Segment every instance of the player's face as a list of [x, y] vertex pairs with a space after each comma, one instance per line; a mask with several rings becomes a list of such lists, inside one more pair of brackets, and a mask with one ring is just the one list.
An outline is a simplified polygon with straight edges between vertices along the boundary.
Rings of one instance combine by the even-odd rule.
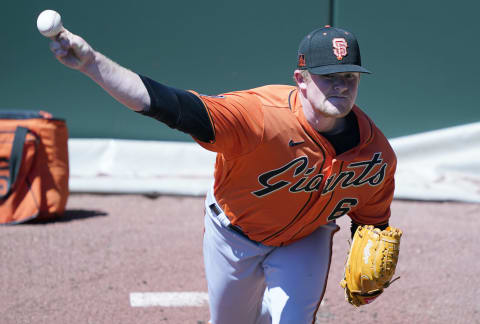
[[356, 72], [343, 72], [324, 75], [317, 75], [311, 74], [311, 80], [307, 81], [305, 94], [313, 109], [318, 113], [326, 117], [337, 118], [345, 117], [351, 110], [357, 97], [360, 73]]

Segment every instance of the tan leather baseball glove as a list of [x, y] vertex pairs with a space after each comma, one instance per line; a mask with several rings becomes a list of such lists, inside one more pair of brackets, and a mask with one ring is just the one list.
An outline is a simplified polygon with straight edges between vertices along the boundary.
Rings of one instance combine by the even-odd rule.
[[345, 298], [351, 304], [358, 307], [370, 303], [375, 299], [396, 279], [392, 280], [398, 260], [399, 254], [400, 239], [402, 235], [402, 231], [399, 228], [389, 227], [383, 231], [370, 225], [366, 226], [359, 226], [354, 236], [346, 262], [344, 278], [339, 284], [345, 289]]

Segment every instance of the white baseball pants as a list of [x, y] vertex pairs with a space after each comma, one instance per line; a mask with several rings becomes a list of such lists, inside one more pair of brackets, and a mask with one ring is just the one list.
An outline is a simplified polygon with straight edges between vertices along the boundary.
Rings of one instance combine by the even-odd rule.
[[319, 228], [310, 235], [292, 244], [281, 247], [271, 247], [252, 241], [228, 227], [229, 221], [217, 204], [217, 213], [209, 207], [216, 202], [211, 189], [206, 198], [205, 232], [203, 247], [210, 306], [211, 324], [301, 324], [314, 323], [314, 319], [325, 290], [330, 265], [333, 234], [340, 228], [336, 224], [330, 223]]

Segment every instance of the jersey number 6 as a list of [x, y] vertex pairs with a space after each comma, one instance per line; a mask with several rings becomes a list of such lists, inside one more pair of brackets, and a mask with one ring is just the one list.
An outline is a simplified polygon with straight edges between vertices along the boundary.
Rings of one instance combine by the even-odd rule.
[[357, 205], [359, 201], [355, 198], [344, 198], [337, 203], [337, 205], [327, 219], [328, 221], [332, 221], [347, 214], [350, 211], [352, 207]]

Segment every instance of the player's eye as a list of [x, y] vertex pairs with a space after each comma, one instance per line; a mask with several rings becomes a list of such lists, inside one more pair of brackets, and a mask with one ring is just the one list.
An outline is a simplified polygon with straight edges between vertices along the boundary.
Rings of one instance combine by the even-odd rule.
[[346, 73], [344, 77], [349, 80], [353, 80], [357, 78], [357, 74], [355, 73]]
[[332, 79], [336, 78], [336, 75], [334, 74], [327, 74], [322, 76], [326, 79]]

